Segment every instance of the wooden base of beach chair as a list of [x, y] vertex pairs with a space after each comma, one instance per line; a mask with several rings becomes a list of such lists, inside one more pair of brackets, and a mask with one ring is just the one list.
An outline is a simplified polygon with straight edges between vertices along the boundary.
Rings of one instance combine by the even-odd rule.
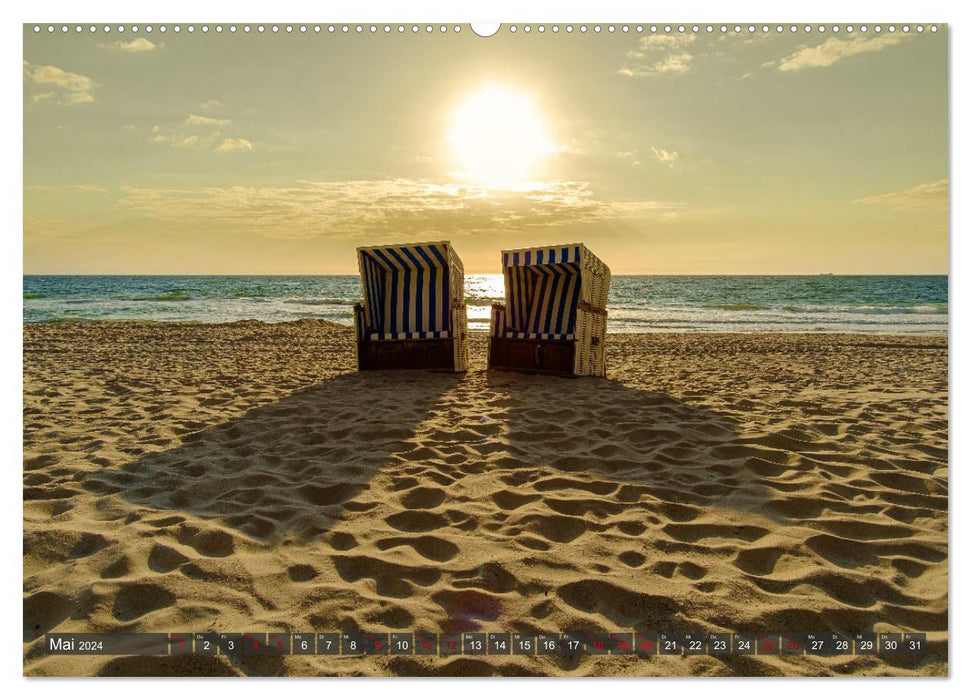
[[358, 370], [403, 369], [438, 369], [456, 371], [463, 371], [464, 368], [456, 368], [454, 348], [454, 338], [440, 339], [378, 341], [358, 341]]
[[574, 341], [537, 340], [511, 339], [491, 337], [490, 340], [489, 369], [504, 369], [572, 376], [576, 376], [574, 372], [576, 345]]

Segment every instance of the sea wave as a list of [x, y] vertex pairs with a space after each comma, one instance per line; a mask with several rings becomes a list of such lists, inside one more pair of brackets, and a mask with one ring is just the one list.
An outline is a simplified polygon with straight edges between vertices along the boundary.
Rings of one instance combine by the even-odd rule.
[[290, 297], [282, 300], [282, 303], [315, 306], [327, 305], [342, 306], [352, 306], [362, 301], [359, 299], [355, 299], [339, 297], [335, 298], [331, 297], [316, 297], [312, 298], [302, 297]]
[[[629, 316], [612, 319], [618, 323], [647, 326], [674, 323], [684, 324], [688, 323], [698, 326], [769, 325], [803, 326], [818, 325], [841, 326], [847, 325], [846, 319], [836, 318], [802, 318], [797, 316], [789, 317], [775, 317], [763, 319], [693, 317], [633, 317]], [[852, 324], [856, 326], [882, 326], [888, 323], [882, 319], [856, 319]], [[908, 320], [906, 325], [919, 326], [940, 326], [940, 321], [932, 321]]]
[[944, 304], [934, 305], [892, 306], [860, 305], [808, 305], [796, 306], [790, 305], [778, 307], [787, 312], [797, 314], [822, 314], [826, 313], [888, 315], [944, 315], [948, 314], [948, 305]]
[[757, 310], [770, 309], [771, 307], [763, 305], [751, 303], [728, 303], [724, 304], [716, 304], [702, 305], [702, 308], [716, 309], [721, 310], [736, 311]]
[[131, 301], [185, 301], [192, 300], [193, 297], [187, 292], [178, 290], [174, 291], [162, 293], [156, 295], [148, 296], [121, 297]]

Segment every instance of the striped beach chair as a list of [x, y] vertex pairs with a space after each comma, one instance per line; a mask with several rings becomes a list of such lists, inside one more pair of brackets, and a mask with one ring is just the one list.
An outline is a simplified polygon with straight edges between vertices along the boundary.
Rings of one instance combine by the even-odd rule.
[[380, 369], [448, 369], [460, 372], [468, 368], [468, 345], [463, 264], [448, 241], [358, 248], [358, 260], [363, 290], [363, 303], [354, 307], [359, 370]]
[[555, 373], [573, 376], [605, 376], [604, 344], [606, 333], [606, 306], [611, 274], [606, 265], [581, 244], [501, 251], [505, 286], [506, 304], [492, 304], [489, 367]]

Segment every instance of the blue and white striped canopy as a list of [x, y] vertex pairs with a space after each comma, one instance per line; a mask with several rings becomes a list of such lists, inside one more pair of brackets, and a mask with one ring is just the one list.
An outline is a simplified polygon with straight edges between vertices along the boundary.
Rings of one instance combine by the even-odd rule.
[[584, 250], [582, 245], [570, 245], [543, 248], [503, 251], [502, 255], [508, 311], [506, 337], [568, 340], [574, 338], [577, 310], [582, 285], [581, 258]]
[[503, 268], [526, 266], [534, 266], [567, 263], [579, 264], [584, 246], [580, 244], [569, 244], [571, 245], [515, 250], [507, 250], [502, 252]]
[[358, 248], [367, 323], [372, 339], [438, 338], [447, 337], [450, 330], [450, 308], [452, 301], [450, 293], [450, 263], [454, 255], [446, 242]]

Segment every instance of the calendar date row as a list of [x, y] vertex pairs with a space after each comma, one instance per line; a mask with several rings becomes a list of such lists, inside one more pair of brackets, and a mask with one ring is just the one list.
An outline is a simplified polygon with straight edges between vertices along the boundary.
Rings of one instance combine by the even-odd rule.
[[618, 632], [606, 634], [582, 632], [546, 633], [492, 632], [426, 632], [422, 631], [380, 632], [353, 631], [292, 633], [268, 632], [230, 633], [48, 634], [45, 641], [46, 652], [54, 654], [147, 655], [221, 655], [236, 656], [311, 655], [368, 656], [396, 655], [475, 656], [534, 655], [632, 655], [639, 656], [816, 655], [820, 656], [921, 654], [926, 650], [926, 634], [913, 632], [818, 633], [642, 632]]

